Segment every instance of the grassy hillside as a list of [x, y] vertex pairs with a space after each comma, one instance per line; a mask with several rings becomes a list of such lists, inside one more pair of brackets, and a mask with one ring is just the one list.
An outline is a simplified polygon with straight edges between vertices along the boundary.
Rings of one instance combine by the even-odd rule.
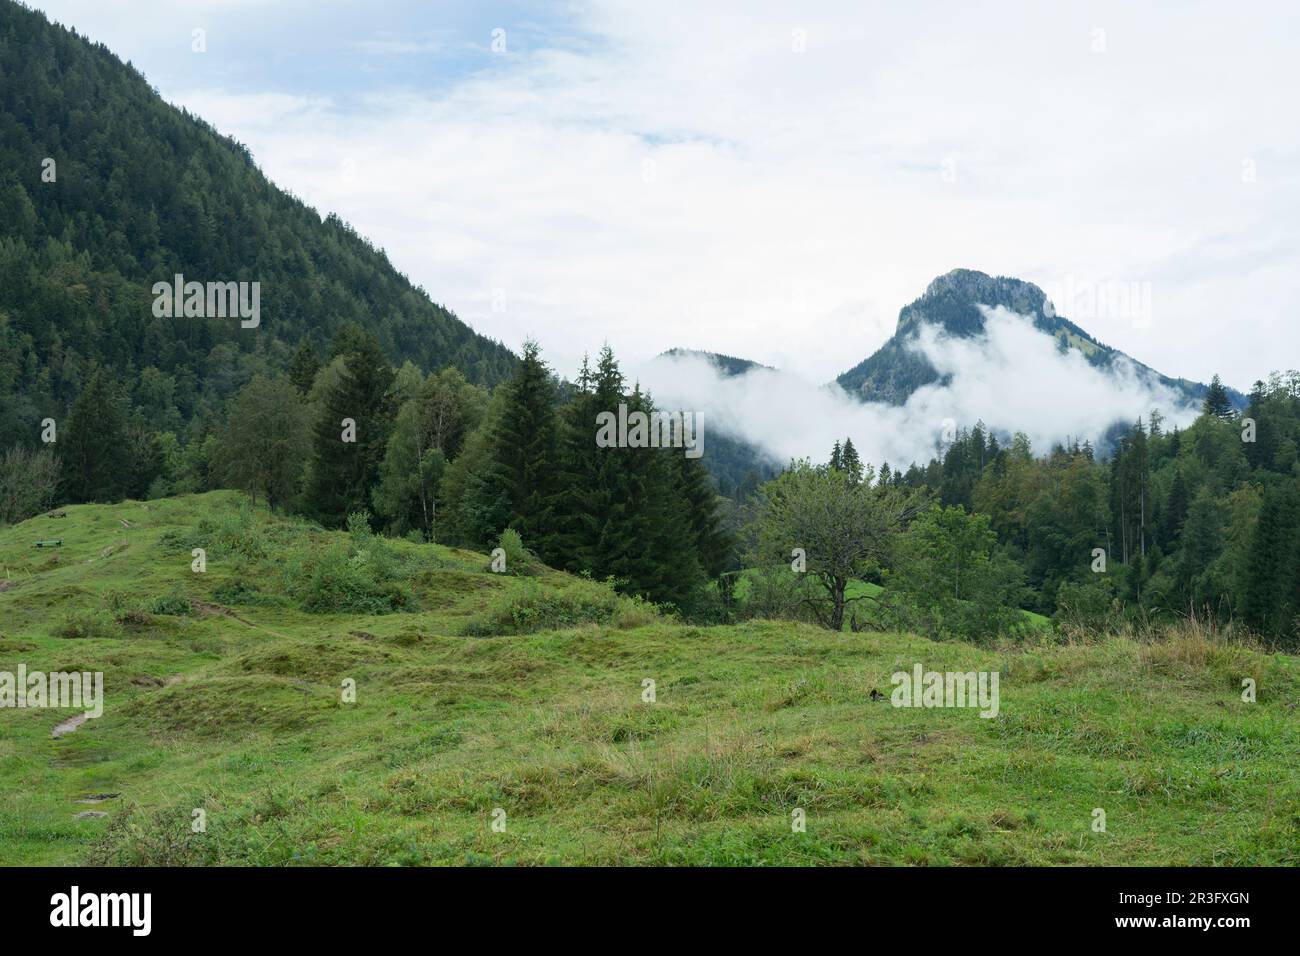
[[[56, 740], [49, 733], [68, 711], [0, 709], [0, 863], [454, 864], [477, 863], [1300, 864], [1300, 661], [1217, 644], [1193, 633], [1157, 646], [1114, 640], [1095, 645], [988, 650], [891, 634], [837, 634], [776, 621], [702, 629], [670, 621], [595, 584], [544, 571], [540, 578], [490, 574], [486, 556], [313, 529], [217, 493], [164, 501], [74, 507], [0, 532], [0, 669], [103, 670], [107, 686], [105, 715]], [[919, 660], [928, 669], [1001, 671], [1001, 715], [986, 721], [973, 710], [900, 710], [868, 696]], [[191, 548], [207, 548], [208, 572], [191, 572]], [[1243, 676], [1258, 681], [1258, 703], [1240, 701]], [[1090, 830], [1095, 807], [1107, 811], [1107, 833]], [[190, 832], [193, 809], [206, 811], [206, 833]], [[806, 809], [806, 833], [791, 832], [794, 808]], [[344, 679], [356, 680], [356, 703], [341, 702]], [[655, 680], [656, 702], [642, 702], [643, 679]], [[55, 536], [63, 548], [38, 551], [32, 542]], [[505, 832], [492, 830], [494, 809], [506, 811]]]

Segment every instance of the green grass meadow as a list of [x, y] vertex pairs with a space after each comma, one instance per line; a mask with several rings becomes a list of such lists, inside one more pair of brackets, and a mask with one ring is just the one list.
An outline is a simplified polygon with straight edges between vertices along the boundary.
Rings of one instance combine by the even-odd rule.
[[[1154, 644], [1121, 639], [1059, 645], [1043, 627], [1020, 645], [990, 648], [884, 633], [833, 633], [807, 625], [767, 620], [720, 627], [690, 627], [594, 583], [541, 569], [533, 576], [492, 574], [487, 555], [321, 530], [221, 492], [148, 502], [77, 506], [0, 530], [0, 670], [103, 671], [106, 688], [104, 715], [55, 740], [50, 732], [68, 710], [0, 709], [0, 862], [7, 864], [355, 865], [638, 864], [771, 865], [1255, 865], [1300, 863], [1300, 661], [1188, 633]], [[927, 670], [1000, 672], [1000, 715], [983, 720], [975, 709], [893, 708], [890, 675], [920, 662]], [[206, 549], [207, 572], [192, 571], [193, 548]], [[1258, 701], [1242, 701], [1242, 679], [1256, 681]], [[1094, 809], [1105, 810], [1106, 832], [1094, 831]], [[802, 833], [791, 825], [797, 808], [806, 814]], [[59, 549], [32, 544], [61, 537]]]

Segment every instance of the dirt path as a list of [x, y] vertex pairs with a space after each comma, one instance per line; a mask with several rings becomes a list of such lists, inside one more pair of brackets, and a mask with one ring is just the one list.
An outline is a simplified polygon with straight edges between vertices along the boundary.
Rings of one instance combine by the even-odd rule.
[[191, 605], [193, 609], [207, 616], [221, 616], [230, 618], [243, 624], [250, 628], [258, 630], [282, 639], [291, 639], [288, 635], [282, 634], [264, 626], [260, 625], [241, 617], [230, 609], [220, 605], [208, 602], [191, 599]]
[[56, 739], [73, 732], [83, 724], [88, 719], [89, 715], [84, 713], [83, 714], [75, 715], [64, 720], [57, 724], [51, 731], [51, 737]]

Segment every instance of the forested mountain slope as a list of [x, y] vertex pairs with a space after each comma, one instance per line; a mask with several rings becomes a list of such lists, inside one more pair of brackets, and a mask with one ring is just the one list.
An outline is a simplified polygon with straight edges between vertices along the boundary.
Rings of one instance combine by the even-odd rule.
[[[131, 391], [134, 404], [164, 418], [174, 412], [187, 421], [205, 407], [219, 407], [254, 371], [283, 369], [304, 338], [320, 353], [338, 329], [354, 321], [374, 333], [395, 365], [409, 360], [429, 371], [453, 363], [473, 382], [492, 385], [510, 373], [516, 358], [505, 346], [479, 335], [402, 276], [381, 252], [334, 215], [326, 218], [265, 178], [244, 146], [162, 99], [139, 72], [106, 49], [9, 0], [0, 0], [0, 445], [36, 442], [38, 420], [67, 411], [98, 362]], [[260, 326], [242, 329], [237, 319], [155, 317], [151, 286], [180, 273], [190, 282], [260, 282]]]

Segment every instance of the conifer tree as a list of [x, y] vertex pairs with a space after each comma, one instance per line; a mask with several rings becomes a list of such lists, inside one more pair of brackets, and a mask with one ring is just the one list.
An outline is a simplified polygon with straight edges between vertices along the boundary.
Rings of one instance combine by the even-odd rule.
[[1182, 470], [1178, 469], [1175, 473], [1163, 511], [1161, 523], [1161, 539], [1167, 549], [1171, 549], [1177, 544], [1189, 506], [1189, 497], [1186, 483], [1183, 477]]
[[370, 510], [371, 490], [377, 484], [394, 418], [392, 389], [394, 373], [376, 338], [356, 325], [345, 329], [336, 340], [332, 355], [344, 358], [341, 374], [327, 387], [313, 432], [313, 455], [307, 499], [308, 507], [323, 524], [342, 527], [350, 513]]
[[587, 356], [583, 358], [572, 399], [563, 411], [559, 424], [558, 485], [556, 503], [556, 546], [558, 566], [570, 571], [594, 573], [595, 561], [594, 551], [599, 535], [599, 516], [606, 513], [609, 506], [607, 492], [602, 486], [602, 464], [608, 461], [596, 444], [597, 415], [602, 411], [614, 411], [622, 397], [622, 377], [610, 349], [607, 345], [600, 354], [598, 371], [592, 372]]
[[301, 395], [306, 396], [310, 391], [315, 378], [321, 367], [320, 361], [310, 343], [304, 338], [300, 343], [290, 363], [288, 374], [291, 382]]
[[1295, 483], [1279, 481], [1266, 489], [1247, 557], [1243, 592], [1243, 616], [1248, 626], [1266, 635], [1275, 636], [1286, 634], [1294, 625], [1294, 618], [1300, 607], [1297, 603], [1297, 576], [1300, 571], [1300, 491]]
[[559, 526], [555, 514], [558, 471], [556, 392], [550, 370], [540, 356], [540, 346], [530, 339], [524, 345], [521, 361], [510, 381], [504, 385], [505, 397], [492, 441], [490, 479], [498, 488], [505, 506], [506, 525], [518, 531], [525, 545], [548, 564], [555, 563]]
[[1277, 431], [1267, 411], [1268, 396], [1263, 381], [1256, 381], [1252, 389], [1246, 416], [1255, 423], [1254, 442], [1244, 442], [1244, 449], [1248, 463], [1253, 469], [1272, 468], [1277, 444]]
[[732, 543], [723, 529], [717, 506], [717, 497], [710, 485], [707, 471], [698, 459], [687, 458], [681, 451], [675, 449], [668, 452], [677, 469], [677, 495], [686, 510], [693, 538], [693, 544], [703, 570], [709, 579], [717, 578], [726, 568], [731, 557]]
[[856, 486], [861, 483], [863, 476], [863, 467], [859, 456], [850, 438], [846, 438], [842, 448], [842, 459], [843, 469], [848, 475], [851, 484]]
[[118, 501], [125, 495], [128, 463], [125, 401], [119, 389], [102, 369], [97, 368], [76, 400], [56, 444], [62, 463], [67, 497], [73, 501]]
[[1231, 418], [1233, 411], [1231, 401], [1226, 390], [1222, 384], [1219, 375], [1215, 374], [1212, 378], [1203, 402], [1203, 413], [1221, 419]]

